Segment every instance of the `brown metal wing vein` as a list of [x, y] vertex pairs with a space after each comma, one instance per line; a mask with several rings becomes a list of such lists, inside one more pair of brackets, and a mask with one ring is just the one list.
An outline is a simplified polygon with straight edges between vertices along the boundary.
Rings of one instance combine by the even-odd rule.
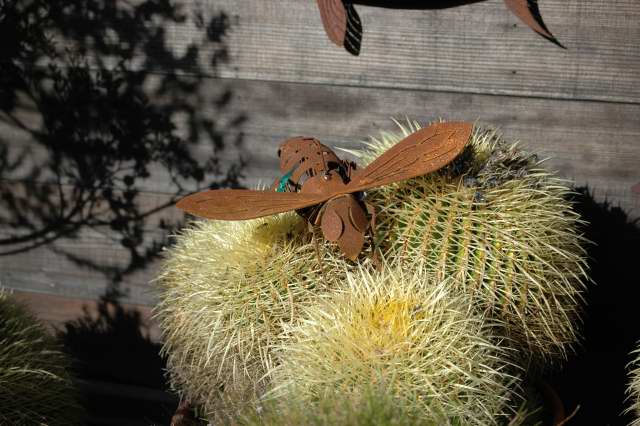
[[177, 207], [197, 216], [211, 219], [224, 220], [241, 220], [252, 219], [307, 207], [326, 201], [329, 197], [316, 194], [306, 194], [291, 192], [281, 192], [246, 190], [238, 190], [225, 189], [221, 190], [213, 190], [196, 193], [186, 197], [178, 202]]
[[337, 45], [343, 47], [347, 30], [347, 19], [348, 21], [347, 11], [342, 0], [317, 0], [318, 6], [320, 11], [322, 22], [329, 39]]
[[438, 123], [413, 133], [388, 150], [355, 176], [347, 186], [350, 192], [360, 191], [370, 188], [380, 186], [415, 177], [438, 170], [453, 160], [462, 150], [469, 139], [473, 127], [470, 123], [454, 122]]

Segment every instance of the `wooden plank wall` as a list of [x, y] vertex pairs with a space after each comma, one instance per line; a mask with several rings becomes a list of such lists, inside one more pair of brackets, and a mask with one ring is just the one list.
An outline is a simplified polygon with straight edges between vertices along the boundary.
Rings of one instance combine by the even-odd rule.
[[[144, 73], [149, 102], [176, 102], [153, 83], [171, 74], [198, 82], [182, 101], [195, 106], [199, 115], [214, 120], [225, 147], [216, 154], [224, 161], [243, 161], [241, 184], [249, 186], [272, 181], [276, 174], [275, 148], [281, 139], [295, 135], [312, 135], [333, 146], [353, 148], [370, 135], [395, 128], [390, 119], [408, 117], [425, 123], [438, 118], [477, 121], [500, 127], [507, 138], [522, 141], [524, 146], [551, 158], [549, 166], [581, 186], [587, 185], [599, 200], [608, 200], [636, 218], [640, 212], [640, 192], [632, 188], [640, 182], [640, 5], [637, 0], [540, 0], [539, 4], [547, 25], [567, 49], [558, 48], [526, 28], [497, 0], [491, 0], [446, 10], [402, 10], [357, 6], [366, 31], [360, 57], [354, 57], [333, 46], [325, 36], [314, 0], [205, 0], [177, 5], [186, 19], [164, 23], [159, 42], [132, 53], [125, 63], [129, 70]], [[74, 238], [56, 240], [54, 250], [50, 244], [0, 258], [1, 285], [11, 288], [93, 300], [105, 291], [111, 278], [94, 268], [79, 265], [68, 253], [85, 256], [102, 265], [122, 265], [129, 261], [130, 253], [115, 242], [110, 233], [82, 228]], [[3, 182], [15, 191], [25, 191], [26, 171], [50, 154], [11, 121], [2, 120], [0, 135], [12, 154], [29, 147], [24, 165]], [[149, 282], [157, 273], [158, 261], [123, 277], [126, 303], [150, 305], [155, 300]], [[161, 205], [174, 194], [167, 172], [158, 166], [142, 184], [138, 200], [147, 210]], [[158, 225], [160, 219], [181, 220], [181, 214], [170, 208], [152, 216], [145, 224], [146, 245], [165, 235]], [[77, 48], [95, 69], [116, 67], [119, 59]], [[198, 155], [210, 154], [211, 135], [202, 133], [189, 147]], [[16, 114], [37, 129], [40, 118], [27, 106]], [[183, 115], [177, 113], [171, 116], [180, 135], [189, 131]], [[78, 47], [78, 41], [67, 35], [61, 40], [71, 49]], [[53, 177], [43, 174], [36, 179], [40, 185], [51, 185]], [[14, 229], [0, 229], [1, 236], [13, 235]], [[173, 58], [189, 58], [181, 61], [165, 60], [168, 51]]]

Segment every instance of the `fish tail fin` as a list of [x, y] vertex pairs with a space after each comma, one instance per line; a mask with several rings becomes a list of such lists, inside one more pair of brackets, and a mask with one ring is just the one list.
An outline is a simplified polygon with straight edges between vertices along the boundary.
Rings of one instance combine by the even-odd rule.
[[534, 31], [560, 47], [565, 48], [555, 37], [550, 31], [542, 19], [538, 5], [537, 0], [504, 0], [506, 5], [509, 10]]

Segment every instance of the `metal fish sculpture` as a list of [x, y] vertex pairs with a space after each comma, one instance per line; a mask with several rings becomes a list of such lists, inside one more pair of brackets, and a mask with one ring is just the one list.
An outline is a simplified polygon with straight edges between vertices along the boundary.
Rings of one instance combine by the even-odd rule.
[[[345, 0], [317, 0], [323, 25], [330, 40], [354, 55], [359, 55], [363, 30], [361, 21], [353, 3], [358, 3], [381, 7], [412, 9], [429, 8], [436, 9], [463, 5], [478, 2], [483, 0], [415, 0], [411, 1], [403, 0], [357, 0], [353, 1]], [[541, 16], [538, 5], [536, 0], [504, 0], [506, 7], [524, 23], [534, 31], [556, 44], [562, 46], [547, 28]]]
[[276, 180], [270, 190], [225, 189], [204, 191], [187, 196], [178, 202], [176, 206], [196, 216], [220, 220], [247, 220], [294, 210], [306, 219], [310, 227], [319, 225], [325, 239], [336, 243], [348, 259], [355, 260], [363, 249], [367, 230], [375, 225], [375, 209], [365, 199], [365, 190], [412, 178], [436, 171], [449, 163], [459, 155], [469, 140], [474, 125], [464, 122], [448, 122], [435, 124], [412, 133], [385, 152], [363, 169], [359, 170], [353, 162], [342, 160], [329, 148], [313, 138], [297, 137], [284, 141], [278, 151], [282, 176]]

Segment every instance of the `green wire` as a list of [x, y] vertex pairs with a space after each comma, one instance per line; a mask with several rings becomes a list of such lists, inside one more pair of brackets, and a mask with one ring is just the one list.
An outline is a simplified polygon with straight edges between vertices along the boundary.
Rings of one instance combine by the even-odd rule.
[[286, 188], [286, 185], [289, 179], [292, 175], [295, 169], [295, 168], [280, 178], [278, 187], [276, 188], [276, 192], [285, 192]]

